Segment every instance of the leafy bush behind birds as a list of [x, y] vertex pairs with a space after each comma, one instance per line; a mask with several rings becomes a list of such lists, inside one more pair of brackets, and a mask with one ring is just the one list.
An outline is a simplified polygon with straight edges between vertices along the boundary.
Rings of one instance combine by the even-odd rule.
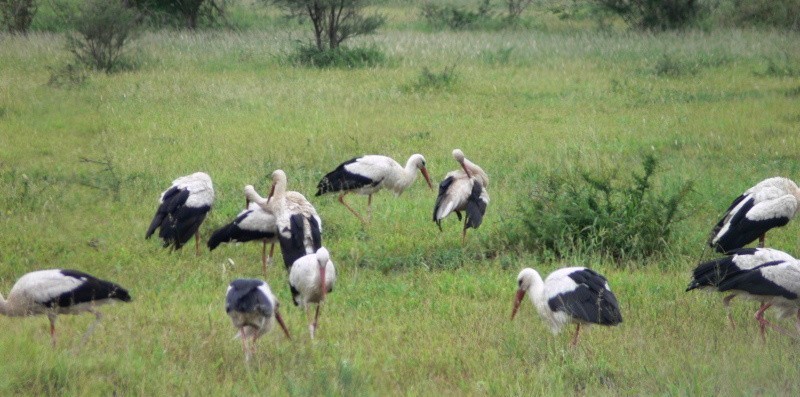
[[624, 181], [614, 176], [595, 176], [586, 171], [548, 175], [536, 184], [531, 194], [522, 201], [521, 209], [526, 235], [524, 245], [529, 249], [541, 252], [547, 251], [559, 257], [590, 252], [613, 258], [618, 261], [629, 259], [640, 259], [664, 252], [668, 249], [673, 227], [680, 218], [682, 207], [687, 196], [692, 190], [692, 182], [686, 182], [674, 193], [655, 192], [653, 180], [657, 167], [655, 156], [646, 155], [642, 162], [643, 174], [633, 172], [631, 181]]
[[67, 47], [80, 63], [97, 70], [101, 70], [109, 73], [120, 66], [125, 47], [134, 35], [136, 26], [136, 12], [125, 7], [120, 2], [103, 0], [88, 0], [74, 17], [75, 33], [68, 36]]
[[38, 7], [36, 0], [0, 0], [0, 21], [5, 29], [12, 33], [26, 33], [30, 27], [33, 19], [37, 11]]

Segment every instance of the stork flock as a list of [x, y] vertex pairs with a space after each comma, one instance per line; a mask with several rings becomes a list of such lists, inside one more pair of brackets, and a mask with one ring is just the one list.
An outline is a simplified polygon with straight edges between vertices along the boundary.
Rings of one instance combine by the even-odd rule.
[[[764, 247], [766, 231], [789, 223], [800, 207], [800, 188], [788, 178], [776, 177], [760, 182], [735, 199], [713, 230], [708, 245], [726, 256], [698, 264], [687, 290], [704, 289], [728, 293], [723, 302], [726, 310], [735, 296], [759, 301], [761, 305], [755, 314], [763, 339], [767, 326], [787, 335], [799, 337], [764, 318], [765, 310], [776, 307], [781, 317], [796, 316], [796, 328], [800, 333], [800, 261], [784, 252]], [[329, 251], [322, 243], [322, 220], [314, 207], [301, 193], [287, 190], [287, 174], [281, 170], [274, 170], [268, 196], [264, 199], [251, 184], [244, 187], [245, 207], [231, 222], [215, 230], [206, 243], [210, 251], [224, 243], [253, 241], [262, 243], [262, 269], [266, 277], [276, 242], [280, 247], [294, 304], [305, 310], [311, 340], [315, 337], [319, 322], [320, 308], [336, 284], [336, 270]], [[544, 278], [534, 269], [526, 268], [519, 272], [511, 319], [515, 318], [525, 294], [554, 334], [568, 324], [577, 325], [570, 344], [577, 345], [582, 325], [596, 324], [611, 326], [622, 323], [620, 306], [605, 277], [587, 267], [568, 267], [554, 271]], [[114, 301], [130, 302], [132, 296], [119, 285], [76, 270], [52, 269], [29, 272], [16, 281], [6, 301], [0, 294], [0, 314], [11, 316], [46, 315], [50, 321], [51, 343], [56, 345], [55, 322], [58, 314], [93, 313], [96, 319], [83, 336], [84, 343], [102, 316], [97, 306]], [[418, 170], [433, 189], [424, 156], [414, 153], [403, 166], [387, 156], [368, 155], [345, 161], [318, 182], [316, 196], [338, 192], [338, 200], [365, 225], [371, 222], [373, 194], [384, 188], [398, 196], [415, 182]], [[178, 250], [195, 236], [195, 254], [200, 255], [200, 227], [214, 203], [215, 195], [210, 176], [202, 171], [175, 179], [160, 196], [158, 207], [144, 237], [149, 238], [158, 230], [163, 246]], [[266, 280], [239, 278], [229, 283], [225, 299], [225, 310], [241, 339], [246, 361], [252, 357], [257, 339], [278, 323], [289, 340], [290, 333], [281, 316], [279, 302]], [[483, 169], [466, 158], [461, 150], [456, 149], [451, 153], [461, 168], [446, 174], [439, 187], [432, 218], [441, 232], [443, 219], [452, 213], [464, 221], [461, 234], [462, 244], [466, 241], [466, 230], [481, 226], [489, 200], [487, 190], [489, 179]], [[343, 200], [350, 192], [368, 196], [366, 218]], [[758, 248], [743, 248], [757, 238]], [[313, 318], [309, 318], [311, 304], [317, 304]], [[731, 325], [736, 326], [729, 311]]]

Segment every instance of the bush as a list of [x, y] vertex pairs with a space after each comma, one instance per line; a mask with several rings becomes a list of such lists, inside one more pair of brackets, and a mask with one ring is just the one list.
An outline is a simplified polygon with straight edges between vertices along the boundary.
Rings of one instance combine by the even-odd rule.
[[685, 183], [673, 194], [655, 192], [652, 181], [657, 167], [657, 161], [651, 154], [642, 159], [644, 172], [640, 175], [634, 172], [631, 181], [623, 181], [615, 177], [594, 176], [585, 171], [567, 174], [552, 174], [537, 184], [530, 196], [522, 199], [521, 211], [526, 236], [523, 245], [535, 251], [552, 253], [559, 257], [575, 254], [592, 253], [620, 260], [645, 258], [668, 250], [673, 227], [680, 217], [681, 208], [692, 187], [691, 183]]
[[493, 14], [490, 0], [483, 0], [476, 10], [472, 10], [465, 7], [452, 5], [438, 5], [430, 2], [422, 4], [421, 9], [422, 16], [431, 27], [439, 29], [446, 28], [457, 30], [473, 29], [489, 25], [493, 19]]
[[699, 7], [696, 0], [593, 0], [603, 8], [618, 15], [632, 27], [643, 30], [665, 30], [681, 28], [686, 26], [695, 19], [699, 12]]
[[412, 91], [423, 91], [445, 89], [449, 88], [455, 84], [458, 78], [455, 70], [456, 64], [445, 67], [441, 72], [434, 72], [425, 66], [418, 77], [416, 81], [408, 87]]
[[299, 66], [304, 66], [324, 68], [332, 67], [345, 68], [355, 68], [376, 66], [382, 64], [386, 61], [386, 57], [379, 49], [372, 47], [362, 47], [356, 48], [338, 47], [334, 49], [319, 50], [314, 44], [299, 46], [294, 53], [289, 56], [290, 62]]
[[11, 33], [26, 33], [30, 27], [34, 16], [38, 7], [36, 0], [0, 0], [0, 16], [4, 28]]
[[734, 0], [730, 11], [730, 15], [724, 17], [725, 20], [732, 21], [734, 25], [739, 26], [768, 27], [780, 28], [792, 30], [800, 30], [800, 1], [796, 0]]
[[76, 32], [68, 36], [67, 45], [68, 50], [75, 55], [78, 62], [91, 68], [109, 73], [120, 68], [125, 47], [133, 36], [135, 31], [137, 16], [136, 12], [124, 7], [120, 2], [105, 0], [88, 0], [80, 8], [73, 22]]

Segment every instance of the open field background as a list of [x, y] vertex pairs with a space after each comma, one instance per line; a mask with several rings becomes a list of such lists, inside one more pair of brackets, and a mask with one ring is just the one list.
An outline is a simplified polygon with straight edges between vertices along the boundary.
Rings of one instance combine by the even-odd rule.
[[[0, 281], [0, 291], [7, 294], [17, 277], [30, 270], [61, 267], [80, 269], [127, 286], [135, 301], [104, 309], [105, 318], [83, 351], [74, 352], [91, 316], [61, 316], [59, 347], [50, 349], [46, 318], [0, 319], [0, 395], [560, 395], [564, 394], [797, 395], [800, 391], [797, 343], [771, 332], [765, 345], [758, 340], [754, 303], [734, 301], [737, 329], [728, 327], [719, 296], [683, 292], [693, 266], [704, 256], [703, 243], [711, 226], [736, 195], [763, 178], [778, 175], [800, 178], [800, 75], [798, 34], [736, 30], [657, 34], [540, 31], [426, 32], [412, 28], [411, 17], [387, 4], [395, 24], [358, 43], [373, 43], [390, 57], [389, 65], [357, 70], [295, 68], [282, 60], [306, 31], [284, 27], [238, 32], [149, 32], [136, 41], [136, 70], [109, 75], [93, 73], [80, 87], [56, 88], [46, 85], [53, 70], [70, 61], [61, 35], [0, 36]], [[290, 343], [277, 331], [263, 337], [253, 366], [243, 365], [241, 348], [223, 308], [224, 288], [235, 277], [261, 277], [257, 244], [228, 245], [196, 258], [192, 250], [169, 253], [143, 237], [160, 193], [175, 177], [200, 170], [212, 175], [218, 199], [202, 229], [203, 235], [231, 220], [243, 205], [242, 188], [247, 183], [266, 191], [271, 171], [285, 169], [291, 189], [308, 195], [323, 218], [324, 240], [337, 266], [339, 281], [323, 311], [317, 342], [309, 343], [304, 314], [292, 306], [280, 257], [268, 275], [294, 339]], [[660, 159], [659, 188], [668, 191], [691, 179], [696, 184], [670, 253], [640, 262], [617, 263], [586, 253], [563, 259], [535, 256], [522, 249], [514, 237], [521, 224], [519, 212], [540, 176], [582, 167], [603, 173], [637, 170], [646, 152]], [[318, 179], [342, 161], [360, 154], [381, 153], [403, 162], [414, 152], [425, 154], [435, 183], [456, 166], [449, 153], [457, 146], [489, 173], [491, 202], [484, 223], [461, 248], [458, 222], [448, 218], [442, 234], [429, 219], [436, 193], [419, 181], [398, 199], [385, 192], [376, 196], [372, 223], [366, 230], [331, 196], [313, 197]], [[567, 349], [568, 335], [552, 336], [527, 302], [513, 324], [509, 319], [517, 272], [528, 265], [545, 273], [566, 265], [589, 265], [607, 276], [623, 308], [624, 323], [616, 328], [590, 327], [578, 349]], [[442, 91], [413, 89], [423, 67], [435, 71], [454, 66], [458, 81]], [[770, 234], [769, 245], [800, 255], [800, 227], [797, 222]], [[81, 158], [111, 162], [112, 172]], [[365, 208], [365, 197], [350, 197], [355, 207]]]

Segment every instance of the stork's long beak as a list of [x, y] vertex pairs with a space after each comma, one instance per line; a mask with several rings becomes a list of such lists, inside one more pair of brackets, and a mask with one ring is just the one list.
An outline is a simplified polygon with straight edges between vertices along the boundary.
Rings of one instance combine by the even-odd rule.
[[321, 301], [324, 301], [327, 292], [326, 283], [326, 266], [325, 268], [324, 266], [319, 268], [320, 278], [320, 285], [322, 297]]
[[511, 320], [513, 320], [518, 310], [526, 292], [525, 290], [521, 289], [519, 289], [516, 294], [514, 301], [513, 309], [512, 311]]
[[291, 340], [291, 337], [287, 328], [279, 312], [279, 311], [276, 310], [275, 315], [277, 320], [279, 324], [283, 330], [287, 338], [287, 339]]
[[433, 189], [431, 181], [427, 170], [426, 167], [421, 167], [420, 170], [428, 185], [431, 190]]

